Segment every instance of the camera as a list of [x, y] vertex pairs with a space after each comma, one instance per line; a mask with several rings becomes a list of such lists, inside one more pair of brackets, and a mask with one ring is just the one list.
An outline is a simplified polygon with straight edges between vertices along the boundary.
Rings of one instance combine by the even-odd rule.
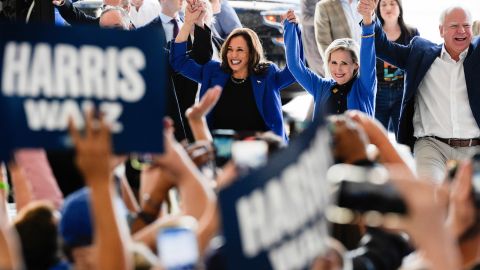
[[367, 167], [363, 167], [346, 164], [336, 164], [329, 168], [327, 172], [327, 178], [334, 186], [334, 196], [337, 201], [337, 206], [360, 212], [375, 211], [382, 213], [389, 213], [406, 214], [407, 210], [406, 205], [401, 195], [389, 180], [389, 175], [385, 168], [379, 166]]

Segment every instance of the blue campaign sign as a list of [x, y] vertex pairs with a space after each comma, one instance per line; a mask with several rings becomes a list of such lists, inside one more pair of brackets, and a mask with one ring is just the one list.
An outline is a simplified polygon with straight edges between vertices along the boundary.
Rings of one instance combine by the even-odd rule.
[[67, 131], [69, 116], [81, 128], [84, 124], [84, 111], [93, 106], [99, 110], [112, 128], [114, 148], [116, 152], [163, 152], [163, 125], [162, 120], [165, 113], [165, 97], [164, 89], [167, 84], [167, 60], [163, 52], [165, 45], [159, 29], [147, 28], [136, 31], [121, 31], [87, 26], [71, 28], [58, 27], [43, 25], [1, 25], [0, 38], [0, 158], [8, 156], [8, 152], [16, 148], [29, 147], [40, 147], [50, 149], [61, 149], [71, 147]]
[[326, 172], [332, 161], [329, 143], [329, 135], [325, 128], [315, 122], [284, 150], [271, 158], [265, 167], [237, 180], [234, 184], [223, 190], [219, 194], [228, 269], [274, 269], [278, 270], [289, 269], [305, 269], [309, 266], [316, 256], [321, 255], [325, 250], [328, 233], [324, 212], [329, 200], [329, 193], [326, 178]]

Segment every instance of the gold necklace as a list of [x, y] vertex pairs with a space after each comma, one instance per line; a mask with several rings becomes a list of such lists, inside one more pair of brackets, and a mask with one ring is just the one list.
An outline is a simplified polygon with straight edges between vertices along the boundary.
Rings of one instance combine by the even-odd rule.
[[245, 82], [246, 80], [246, 78], [242, 79], [237, 79], [232, 76], [234, 75], [231, 75], [231, 81], [235, 84], [241, 84]]

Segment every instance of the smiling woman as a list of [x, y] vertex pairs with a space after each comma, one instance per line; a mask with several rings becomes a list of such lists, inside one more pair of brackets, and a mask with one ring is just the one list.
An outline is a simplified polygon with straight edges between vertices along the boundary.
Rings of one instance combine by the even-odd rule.
[[280, 90], [288, 86], [294, 82], [294, 78], [287, 68], [280, 70], [275, 64], [266, 61], [261, 43], [256, 33], [248, 28], [237, 28], [228, 36], [221, 49], [221, 62], [212, 60], [203, 65], [197, 64], [186, 52], [186, 41], [196, 19], [202, 16], [203, 9], [198, 6], [194, 8], [194, 0], [185, 11], [185, 21], [176, 39], [171, 51], [170, 60], [172, 67], [183, 75], [202, 84], [200, 91], [200, 97], [204, 96], [208, 89], [216, 85], [223, 87], [220, 99], [207, 118], [210, 129], [231, 129], [237, 131], [271, 131], [287, 140], [283, 122], [283, 118], [281, 109]]
[[[362, 45], [360, 55], [358, 45], [354, 40], [348, 38], [336, 39], [328, 46], [325, 52], [325, 69], [327, 78], [323, 78], [307, 67], [302, 56], [302, 44], [299, 38], [300, 34], [300, 29], [297, 23], [296, 16], [292, 9], [286, 15], [284, 37], [286, 48], [286, 57], [288, 67], [299, 84], [314, 97], [314, 113], [313, 118], [319, 117], [323, 114], [341, 114], [348, 109], [356, 109], [364, 112], [370, 115], [374, 115], [374, 104], [376, 89], [375, 64], [375, 50], [373, 28], [371, 14], [365, 15], [362, 36]], [[372, 0], [370, 5], [374, 5], [374, 1]]]

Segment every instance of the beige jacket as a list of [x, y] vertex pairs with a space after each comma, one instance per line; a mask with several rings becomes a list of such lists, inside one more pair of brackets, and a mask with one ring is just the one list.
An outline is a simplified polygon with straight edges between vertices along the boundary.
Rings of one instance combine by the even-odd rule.
[[352, 38], [352, 34], [345, 13], [339, 0], [323, 0], [317, 3], [314, 17], [315, 37], [318, 48], [323, 59], [325, 58], [325, 50], [330, 45], [333, 40], [341, 38]]

